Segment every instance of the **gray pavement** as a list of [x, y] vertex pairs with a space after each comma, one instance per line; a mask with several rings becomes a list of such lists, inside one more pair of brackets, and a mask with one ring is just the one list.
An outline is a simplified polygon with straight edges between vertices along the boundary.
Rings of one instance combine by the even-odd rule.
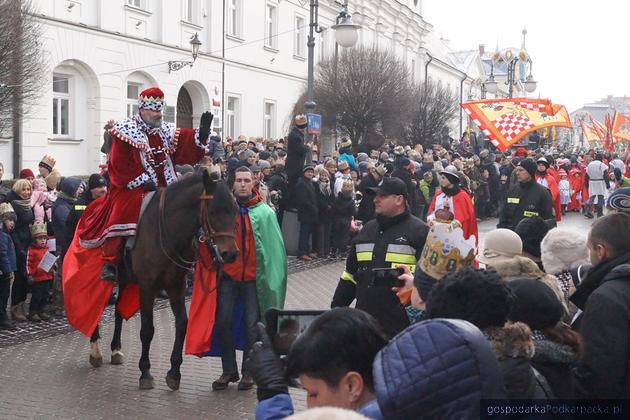
[[[184, 359], [180, 391], [170, 391], [163, 380], [169, 367], [170, 352], [174, 337], [173, 315], [163, 302], [155, 314], [156, 329], [151, 351], [152, 373], [156, 380], [156, 389], [141, 392], [138, 388], [140, 346], [139, 335], [140, 321], [138, 315], [123, 325], [123, 351], [127, 357], [123, 366], [114, 366], [107, 363], [96, 369], [88, 364], [89, 343], [87, 338], [76, 332], [71, 332], [60, 319], [57, 329], [47, 335], [44, 322], [37, 326], [25, 327], [22, 332], [27, 338], [19, 338], [20, 333], [0, 335], [0, 419], [26, 418], [43, 419], [125, 419], [129, 418], [140, 419], [166, 418], [249, 419], [254, 418], [256, 399], [255, 391], [238, 392], [234, 386], [223, 392], [211, 392], [210, 385], [221, 373], [220, 360], [215, 358], [198, 359], [187, 355]], [[286, 308], [291, 309], [327, 309], [344, 264], [342, 260], [332, 261], [320, 261], [313, 265], [301, 265], [291, 262]], [[561, 224], [586, 232], [592, 222], [578, 214], [569, 214]], [[109, 316], [102, 326], [104, 360], [109, 361], [109, 343], [113, 329]], [[296, 409], [305, 408], [305, 392], [292, 388], [291, 392]], [[496, 227], [496, 219], [479, 223], [480, 239]]]

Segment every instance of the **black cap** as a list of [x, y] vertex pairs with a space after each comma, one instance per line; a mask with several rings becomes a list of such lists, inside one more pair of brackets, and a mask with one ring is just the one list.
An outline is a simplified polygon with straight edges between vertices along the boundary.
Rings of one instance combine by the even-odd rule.
[[530, 158], [526, 158], [521, 161], [518, 165], [519, 166], [526, 170], [532, 177], [536, 174], [537, 169], [537, 165], [534, 161], [534, 160]]
[[314, 172], [314, 167], [311, 165], [307, 165], [303, 167], [302, 173], [304, 173], [309, 170], [313, 170]]
[[92, 190], [91, 189], [107, 186], [106, 180], [99, 174], [98, 173], [94, 173], [89, 177], [88, 184], [88, 189]]
[[392, 177], [384, 178], [381, 184], [377, 187], [366, 188], [371, 195], [379, 194], [384, 195], [402, 195], [407, 199], [407, 187], [405, 183], [400, 178]]

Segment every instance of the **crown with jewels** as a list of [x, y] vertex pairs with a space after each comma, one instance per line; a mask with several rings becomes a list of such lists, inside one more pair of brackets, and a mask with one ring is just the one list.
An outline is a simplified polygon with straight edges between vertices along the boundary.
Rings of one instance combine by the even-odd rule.
[[472, 265], [475, 255], [476, 240], [474, 236], [464, 239], [464, 234], [460, 223], [453, 216], [451, 212], [447, 210], [442, 209], [437, 211], [433, 220], [429, 221], [429, 225], [430, 229], [418, 264], [424, 273], [433, 278], [438, 280], [450, 273], [457, 271], [463, 267]]

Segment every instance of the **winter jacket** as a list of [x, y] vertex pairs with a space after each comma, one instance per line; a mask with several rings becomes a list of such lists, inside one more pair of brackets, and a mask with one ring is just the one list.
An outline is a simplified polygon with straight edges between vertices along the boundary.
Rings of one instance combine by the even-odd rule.
[[47, 252], [48, 252], [48, 246], [41, 248], [34, 245], [28, 248], [27, 255], [27, 275], [31, 277], [36, 281], [45, 281], [53, 279], [52, 271], [47, 272], [40, 268], [39, 265]]
[[12, 190], [9, 188], [8, 188], [0, 183], [0, 203], [7, 202], [7, 196]]
[[359, 186], [359, 190], [362, 194], [362, 198], [358, 209], [357, 218], [362, 221], [364, 224], [371, 220], [375, 217], [375, 208], [374, 201], [372, 196], [368, 194], [368, 188], [373, 188], [378, 186], [379, 182], [372, 175], [368, 174], [362, 178], [361, 182]]
[[207, 143], [208, 151], [207, 155], [213, 159], [221, 158], [225, 157], [225, 152], [223, 144], [221, 138], [217, 136], [212, 136]]
[[541, 333], [534, 335], [535, 352], [531, 360], [532, 367], [545, 377], [555, 397], [561, 399], [575, 398], [574, 385], [575, 380], [571, 372], [577, 361], [577, 355], [575, 349], [569, 346], [553, 341]]
[[363, 310], [376, 318], [390, 337], [395, 335], [409, 325], [409, 319], [404, 308], [388, 283], [376, 280], [372, 268], [389, 268], [404, 264], [415, 266], [423, 249], [429, 229], [421, 220], [406, 212], [396, 216], [388, 218], [380, 216], [366, 224], [355, 238], [347, 257], [345, 270], [342, 274], [334, 294], [331, 307], [349, 306], [356, 297], [356, 308]]
[[67, 220], [76, 200], [75, 197], [77, 190], [81, 184], [81, 180], [77, 178], [63, 178], [58, 185], [61, 192], [53, 205], [52, 212], [53, 217], [52, 224], [53, 231], [55, 234], [58, 254], [63, 257], [73, 238], [66, 228]]
[[485, 328], [484, 332], [499, 362], [508, 399], [546, 399], [553, 398], [553, 394], [545, 378], [533, 368], [530, 361], [534, 353], [535, 349], [530, 330], [526, 324], [518, 322], [502, 328], [498, 327]]
[[16, 253], [14, 245], [10, 235], [4, 231], [0, 230], [0, 275], [8, 274], [17, 271], [16, 258]]
[[94, 200], [90, 191], [88, 190], [81, 193], [76, 200], [70, 212], [67, 217], [65, 230], [67, 237], [67, 239], [71, 242], [73, 238], [78, 222], [88, 205]]
[[[335, 198], [333, 194], [332, 189], [329, 188], [326, 194], [322, 193], [318, 181], [315, 185], [315, 189], [317, 198], [318, 210], [318, 222], [324, 224], [328, 224], [332, 223], [334, 216], [334, 208]], [[330, 185], [328, 181], [328, 185]]]
[[505, 397], [500, 367], [489, 344], [480, 331], [472, 324], [463, 320], [432, 319], [412, 325], [392, 339], [376, 356], [373, 366], [374, 385], [378, 403], [384, 419], [471, 419], [479, 417], [481, 399], [500, 399]]
[[305, 145], [304, 140], [304, 134], [296, 127], [294, 127], [289, 134], [288, 138], [287, 153], [285, 168], [289, 179], [295, 179], [299, 178], [301, 174], [306, 161], [307, 154], [309, 150], [308, 146]]
[[338, 160], [338, 164], [343, 161], [347, 162], [350, 168], [351, 169], [356, 171], [358, 168], [356, 162], [356, 161], [353, 155], [347, 153], [343, 153], [339, 155]]
[[577, 290], [571, 297], [571, 301], [583, 310], [579, 320], [579, 331], [583, 337], [584, 354], [576, 370], [578, 385], [578, 398], [630, 398], [630, 253], [626, 253], [612, 260], [603, 262], [592, 268], [585, 280], [578, 286]]
[[524, 184], [518, 183], [509, 189], [507, 194], [506, 201], [500, 215], [498, 228], [505, 228], [514, 230], [517, 224], [524, 218], [528, 217], [539, 216], [545, 220], [554, 218], [552, 197], [548, 189], [539, 184], [534, 179]]
[[12, 236], [16, 250], [16, 254], [19, 261], [25, 262], [26, 255], [26, 251], [31, 241], [30, 230], [29, 225], [34, 224], [34, 212], [30, 206], [26, 207], [17, 203], [20, 201], [24, 201], [12, 190], [7, 196], [7, 200], [11, 203], [17, 217], [14, 230], [11, 236]]
[[308, 180], [301, 176], [297, 181], [294, 193], [295, 199], [295, 203], [298, 213], [298, 221], [302, 223], [309, 223], [314, 224], [318, 222], [318, 204], [316, 190], [318, 187], [312, 180]]
[[354, 199], [350, 196], [346, 196], [342, 193], [339, 193], [335, 199], [334, 203], [334, 207], [333, 214], [335, 219], [349, 220], [356, 215], [356, 205]]

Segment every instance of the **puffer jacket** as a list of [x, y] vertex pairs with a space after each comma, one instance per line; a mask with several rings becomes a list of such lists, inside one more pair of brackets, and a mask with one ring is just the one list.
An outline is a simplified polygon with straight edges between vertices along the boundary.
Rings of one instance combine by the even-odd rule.
[[376, 356], [373, 366], [374, 388], [383, 419], [470, 419], [479, 417], [481, 399], [499, 399], [505, 397], [501, 370], [489, 344], [479, 329], [467, 321], [444, 319], [432, 319], [412, 325], [393, 338]]

